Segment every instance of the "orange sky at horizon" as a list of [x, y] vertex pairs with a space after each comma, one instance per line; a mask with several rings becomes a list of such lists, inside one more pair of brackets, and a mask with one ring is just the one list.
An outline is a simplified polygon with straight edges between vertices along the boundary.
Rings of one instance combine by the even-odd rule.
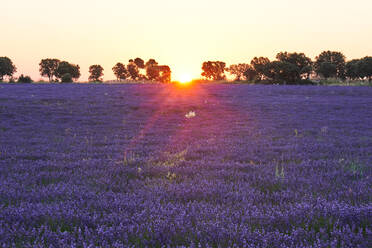
[[0, 56], [10, 57], [18, 69], [17, 75], [23, 74], [29, 75], [35, 80], [42, 78], [38, 72], [40, 60], [44, 58], [56, 58], [80, 65], [82, 75], [80, 82], [88, 79], [88, 67], [93, 64], [101, 64], [104, 68], [104, 80], [116, 79], [111, 68], [118, 62], [127, 63], [129, 59], [140, 57], [146, 61], [150, 58], [154, 58], [161, 64], [170, 65], [172, 72], [172, 78], [176, 80], [186, 77], [200, 78], [202, 61], [221, 60], [228, 64], [241, 63], [249, 63], [254, 56], [265, 56], [273, 59], [279, 51], [303, 52], [312, 59], [324, 50], [342, 51], [348, 59], [359, 58], [372, 54], [372, 19], [369, 14], [372, 9], [372, 1], [367, 0], [341, 1], [331, 0], [326, 1], [272, 0], [263, 1], [235, 0], [226, 1], [212, 0], [191, 0], [187, 1], [167, 0], [150, 1], [100, 0], [61, 1], [51, 0], [3, 0], [1, 4], [2, 36], [0, 40]]

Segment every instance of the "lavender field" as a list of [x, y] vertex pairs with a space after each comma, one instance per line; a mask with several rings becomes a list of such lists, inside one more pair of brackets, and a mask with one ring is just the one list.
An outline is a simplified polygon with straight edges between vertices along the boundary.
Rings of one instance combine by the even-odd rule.
[[215, 84], [186, 87], [158, 85], [0, 85], [0, 246], [5, 247], [364, 247], [372, 247], [372, 87], [326, 87], [219, 85]]

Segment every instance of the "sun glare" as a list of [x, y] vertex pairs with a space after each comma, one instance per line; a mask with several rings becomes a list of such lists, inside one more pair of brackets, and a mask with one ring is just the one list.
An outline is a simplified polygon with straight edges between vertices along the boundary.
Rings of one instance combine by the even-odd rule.
[[180, 83], [185, 84], [192, 81], [192, 77], [191, 76], [187, 74], [184, 74], [180, 76], [179, 81]]

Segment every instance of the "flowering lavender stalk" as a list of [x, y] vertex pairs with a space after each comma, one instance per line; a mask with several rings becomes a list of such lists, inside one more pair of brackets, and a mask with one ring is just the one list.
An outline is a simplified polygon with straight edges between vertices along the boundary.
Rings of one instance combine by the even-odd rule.
[[328, 87], [221, 85], [199, 85], [183, 88], [155, 85], [3, 85], [0, 90], [0, 247], [371, 247], [372, 227], [372, 87]]

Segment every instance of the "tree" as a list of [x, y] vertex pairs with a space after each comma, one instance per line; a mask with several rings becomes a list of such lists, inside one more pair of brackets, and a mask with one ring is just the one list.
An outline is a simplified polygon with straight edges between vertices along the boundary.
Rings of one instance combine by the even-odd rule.
[[100, 65], [91, 65], [89, 68], [89, 74], [90, 72], [89, 81], [93, 81], [100, 82], [102, 81], [103, 72], [104, 68]]
[[18, 83], [32, 83], [33, 81], [30, 76], [24, 76], [22, 73], [21, 75], [18, 79]]
[[291, 63], [284, 61], [271, 61], [266, 67], [265, 76], [274, 80], [280, 83], [290, 83], [297, 82], [297, 78], [298, 74], [297, 70], [298, 70], [297, 66]]
[[304, 78], [309, 78], [312, 71], [312, 63], [311, 59], [307, 57], [304, 53], [297, 53], [279, 52], [276, 57], [278, 61], [292, 64], [293, 66], [282, 64], [282, 69], [288, 69], [292, 72], [287, 71], [288, 77], [285, 81], [291, 82], [295, 82], [299, 81]]
[[247, 67], [247, 69], [243, 74], [246, 79], [246, 80], [251, 81], [255, 80], [256, 79], [258, 75], [256, 71], [253, 67], [253, 66], [250, 65], [248, 69]]
[[[55, 73], [55, 76], [58, 78], [62, 79], [62, 77], [66, 74], [70, 74], [71, 80], [70, 82], [72, 82], [72, 79], [76, 79], [75, 80], [79, 78], [81, 74], [80, 73], [80, 69], [79, 65], [70, 64], [69, 62], [63, 61], [61, 62], [60, 62]], [[66, 75], [65, 79], [69, 78]]]
[[235, 81], [240, 81], [246, 78], [244, 73], [249, 69], [251, 68], [251, 65], [242, 63], [244, 64], [236, 64], [230, 65], [230, 67], [225, 70], [229, 72], [229, 73], [235, 75]]
[[[320, 55], [315, 58], [315, 65], [314, 63], [316, 73], [319, 75], [323, 75], [325, 78], [325, 74], [329, 75], [334, 74], [333, 70], [336, 69], [336, 74], [331, 76], [336, 76], [342, 79], [346, 78], [345, 77], [345, 57], [341, 52], [329, 51], [323, 51]], [[332, 70], [326, 73], [325, 69], [329, 68], [328, 69]], [[323, 63], [328, 63], [326, 64], [322, 66]], [[329, 64], [333, 65], [334, 66], [330, 66]]]
[[157, 67], [156, 69], [157, 65], [153, 66], [148, 66], [146, 69], [146, 75], [148, 80], [155, 81], [158, 79], [160, 75], [158, 70]]
[[361, 59], [361, 61], [359, 63], [359, 70], [361, 78], [365, 78], [365, 77], [369, 79], [370, 82], [372, 79], [372, 57], [368, 57], [368, 56]]
[[161, 66], [157, 66], [159, 71], [159, 78], [158, 80], [163, 83], [170, 83], [171, 81], [171, 70], [169, 66], [165, 65]]
[[164, 83], [169, 83], [171, 80], [171, 72], [170, 67], [165, 65], [161, 66], [157, 65], [151, 65], [153, 66], [148, 66], [146, 72], [147, 70], [147, 76], [149, 80], [156, 81]]
[[332, 77], [338, 76], [337, 75], [337, 69], [336, 65], [328, 62], [323, 62], [318, 65], [316, 70], [318, 75], [320, 75], [327, 79], [327, 78]]
[[145, 67], [144, 59], [143, 61], [141, 58], [137, 58], [133, 61], [137, 66], [138, 68], [142, 69], [146, 68]]
[[120, 63], [117, 63], [112, 69], [114, 73], [117, 78], [117, 80], [124, 80], [129, 77], [129, 73], [124, 64]]
[[70, 73], [66, 73], [62, 75], [61, 80], [62, 83], [70, 83], [74, 80], [73, 79]]
[[362, 77], [360, 71], [360, 66], [361, 60], [359, 59], [354, 59], [352, 60], [347, 62], [345, 66], [345, 74], [349, 79], [354, 80]]
[[40, 63], [39, 64], [40, 68], [39, 69], [41, 76], [44, 76], [49, 78], [49, 82], [51, 82], [53, 81], [53, 77], [56, 76], [56, 71], [60, 62], [58, 59], [52, 59], [48, 58], [46, 59], [42, 59]]
[[137, 57], [133, 60], [131, 61], [137, 66], [138, 74], [137, 79], [139, 80], [146, 79], [146, 76], [141, 73], [140, 70], [141, 69], [145, 69], [145, 64], [143, 59]]
[[225, 71], [226, 64], [225, 62], [217, 61], [207, 61], [209, 62], [205, 62], [202, 64], [202, 68], [203, 72], [202, 71], [201, 75], [208, 79], [210, 79], [216, 81], [220, 80], [224, 80], [226, 77], [224, 73]]
[[135, 64], [133, 60], [129, 60], [129, 64], [127, 66], [127, 70], [131, 79], [134, 80], [138, 80], [140, 77], [138, 66]]
[[17, 69], [11, 60], [7, 57], [0, 57], [0, 80], [1, 82], [4, 78], [4, 76], [7, 76], [12, 77], [12, 76], [17, 70]]
[[154, 59], [150, 59], [146, 62], [145, 66], [146, 68], [149, 67], [153, 66], [158, 65], [158, 62]]
[[265, 79], [266, 69], [267, 71], [267, 66], [269, 65], [270, 61], [268, 58], [264, 57], [254, 57], [251, 62], [251, 65], [256, 72], [258, 76], [259, 79], [261, 80]]
[[155, 59], [150, 59], [146, 62], [145, 66], [146, 70], [146, 75], [148, 80], [150, 80], [155, 81], [159, 79], [160, 73], [156, 67], [157, 65], [158, 67], [158, 61], [157, 63]]

